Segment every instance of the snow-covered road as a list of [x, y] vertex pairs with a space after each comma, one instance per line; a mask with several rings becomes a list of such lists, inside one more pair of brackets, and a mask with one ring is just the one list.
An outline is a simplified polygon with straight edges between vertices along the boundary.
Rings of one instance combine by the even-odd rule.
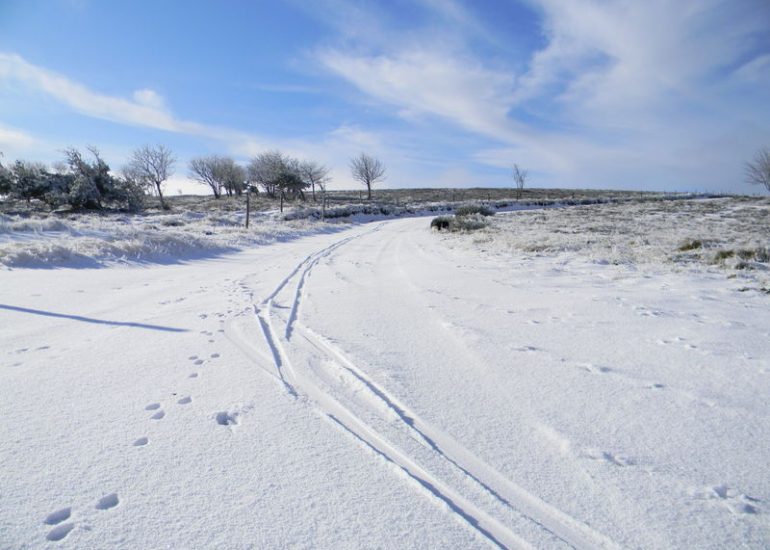
[[368, 224], [184, 265], [100, 269], [12, 270], [0, 274], [0, 547], [35, 548], [54, 543], [71, 548], [136, 547], [410, 547], [766, 547], [770, 542], [770, 409], [770, 311], [766, 294], [739, 292], [722, 277], [647, 270], [551, 258], [498, 256], [470, 240], [460, 245], [430, 232], [425, 217]]

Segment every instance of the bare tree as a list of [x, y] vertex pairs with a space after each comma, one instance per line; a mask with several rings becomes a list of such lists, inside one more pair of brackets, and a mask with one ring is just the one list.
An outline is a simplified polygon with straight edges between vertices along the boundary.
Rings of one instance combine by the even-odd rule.
[[753, 162], [746, 163], [746, 178], [749, 183], [763, 186], [770, 193], [770, 148], [765, 147], [756, 152]]
[[526, 170], [520, 169], [518, 165], [514, 164], [512, 174], [516, 185], [517, 193], [517, 200], [521, 199], [523, 189], [528, 178], [528, 173]]
[[146, 145], [134, 151], [124, 172], [146, 187], [153, 188], [157, 191], [162, 209], [169, 209], [164, 201], [162, 193], [162, 184], [173, 175], [173, 167], [176, 160], [170, 149], [162, 145], [151, 146]]
[[310, 185], [312, 192], [313, 201], [316, 201], [315, 189], [317, 185], [321, 191], [325, 191], [326, 185], [332, 179], [329, 175], [329, 168], [315, 161], [306, 161], [299, 164], [300, 175], [306, 183]]
[[190, 160], [188, 165], [190, 178], [210, 187], [216, 199], [220, 198], [221, 194], [222, 183], [218, 178], [219, 174], [217, 168], [221, 157], [214, 155], [209, 156], [203, 156], [195, 157]]
[[351, 159], [350, 164], [352, 175], [355, 180], [366, 186], [368, 193], [368, 199], [371, 200], [371, 188], [374, 183], [385, 179], [385, 167], [381, 161], [362, 152], [358, 157]]

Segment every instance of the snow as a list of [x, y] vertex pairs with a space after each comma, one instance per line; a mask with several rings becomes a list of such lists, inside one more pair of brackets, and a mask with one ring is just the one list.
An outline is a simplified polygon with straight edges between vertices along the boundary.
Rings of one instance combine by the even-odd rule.
[[[420, 217], [333, 226], [317, 232], [311, 221], [262, 247], [247, 234], [213, 237], [233, 246], [229, 252], [178, 262], [116, 262], [99, 255], [93, 264], [107, 268], [7, 269], [0, 272], [0, 525], [1, 547], [343, 547], [764, 548], [770, 544], [769, 471], [770, 314], [766, 262], [751, 258], [749, 266], [715, 260], [714, 251], [767, 247], [766, 229], [744, 225], [743, 208], [768, 208], [728, 200], [686, 204], [663, 215], [656, 205], [599, 206], [498, 214], [488, 229], [466, 234], [438, 234]], [[688, 238], [710, 243], [683, 258], [678, 248]], [[600, 216], [613, 231], [591, 230]]]

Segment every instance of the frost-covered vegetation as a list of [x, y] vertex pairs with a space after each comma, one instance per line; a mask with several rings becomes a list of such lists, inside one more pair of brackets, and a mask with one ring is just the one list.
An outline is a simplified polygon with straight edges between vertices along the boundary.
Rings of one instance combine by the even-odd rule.
[[[280, 200], [263, 193], [251, 196], [251, 225], [246, 229], [246, 198], [235, 195], [219, 198], [195, 196], [166, 197], [163, 209], [158, 197], [145, 197], [143, 212], [130, 212], [106, 208], [98, 211], [62, 209], [52, 212], [40, 201], [12, 200], [0, 201], [0, 264], [9, 267], [99, 266], [112, 263], [163, 262], [213, 255], [323, 231], [339, 231], [339, 224], [404, 216], [442, 214], [446, 224], [438, 228], [453, 231], [477, 231], [479, 240], [500, 239], [508, 223], [519, 223], [512, 241], [504, 240], [503, 247], [515, 247], [531, 251], [587, 248], [579, 236], [587, 231], [582, 225], [574, 230], [568, 228], [587, 215], [593, 231], [601, 226], [606, 234], [613, 234], [613, 227], [636, 212], [675, 212], [692, 210], [694, 204], [728, 204], [723, 202], [685, 201], [686, 196], [613, 192], [545, 190], [528, 189], [523, 200], [514, 200], [515, 190], [496, 189], [434, 190], [379, 190], [371, 201], [350, 192], [326, 192], [324, 202], [294, 200], [283, 213], [279, 211]], [[739, 244], [720, 256], [713, 237], [687, 233], [682, 235], [673, 247], [679, 255], [708, 257], [725, 264], [753, 266], [764, 261], [768, 243]], [[498, 221], [488, 228], [492, 214], [507, 210], [528, 210], [514, 218]], [[609, 261], [623, 261], [618, 251], [625, 246], [631, 251], [645, 244], [640, 241], [619, 243]], [[746, 208], [763, 209], [752, 202], [735, 200]], [[576, 209], [560, 207], [590, 205]]]
[[[0, 215], [0, 265], [12, 267], [96, 266], [113, 263], [165, 262], [217, 254], [293, 238], [322, 230], [317, 224], [305, 220], [287, 221], [275, 213], [263, 212], [255, 214], [248, 229], [244, 228], [245, 214], [240, 208], [234, 211], [223, 209], [204, 211], [189, 210], [147, 215], [124, 213], [101, 214], [91, 213], [72, 213], [58, 216], [39, 213]], [[326, 231], [335, 231], [338, 226], [327, 224], [322, 228]]]
[[647, 201], [519, 211], [493, 217], [489, 226], [473, 234], [472, 241], [476, 247], [494, 254], [541, 255], [569, 255], [600, 263], [627, 264], [667, 264], [674, 267], [718, 267], [733, 270], [753, 270], [766, 277], [770, 268], [770, 200], [754, 198], [718, 198], [693, 200]]

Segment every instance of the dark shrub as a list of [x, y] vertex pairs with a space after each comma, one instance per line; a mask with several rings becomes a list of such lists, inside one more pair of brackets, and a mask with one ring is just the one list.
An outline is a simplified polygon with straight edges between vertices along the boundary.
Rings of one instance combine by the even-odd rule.
[[438, 230], [439, 231], [445, 230], [449, 230], [451, 223], [453, 219], [451, 216], [440, 216], [433, 219], [431, 223], [430, 227]]

